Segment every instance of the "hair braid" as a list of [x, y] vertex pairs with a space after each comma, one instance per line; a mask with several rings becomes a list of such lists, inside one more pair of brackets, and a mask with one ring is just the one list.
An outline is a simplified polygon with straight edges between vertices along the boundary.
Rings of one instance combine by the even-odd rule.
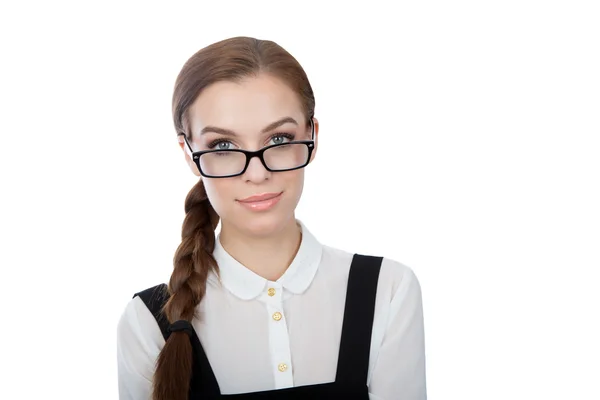
[[[182, 241], [174, 254], [174, 269], [168, 285], [170, 297], [164, 309], [165, 314], [171, 323], [178, 320], [184, 320], [191, 321], [195, 314], [196, 307], [205, 295], [207, 277], [211, 269], [218, 274], [217, 264], [212, 254], [215, 246], [215, 229], [219, 221], [219, 217], [208, 200], [203, 183], [201, 179], [191, 190], [185, 199], [185, 210], [186, 214], [182, 228]], [[192, 366], [193, 356], [191, 344], [189, 337], [185, 332], [173, 332], [167, 340], [157, 360], [154, 383], [153, 400], [185, 400], [188, 396]]]

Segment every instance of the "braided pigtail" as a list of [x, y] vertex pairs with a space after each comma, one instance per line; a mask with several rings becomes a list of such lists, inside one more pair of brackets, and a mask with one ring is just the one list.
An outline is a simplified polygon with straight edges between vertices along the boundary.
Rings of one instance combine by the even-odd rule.
[[[174, 269], [170, 279], [168, 287], [170, 298], [164, 309], [165, 314], [170, 323], [181, 320], [192, 322], [196, 307], [205, 295], [207, 277], [211, 269], [218, 273], [217, 264], [212, 254], [215, 246], [215, 230], [220, 218], [208, 200], [202, 180], [199, 180], [186, 197], [185, 208], [186, 215], [182, 227], [182, 242], [178, 247], [174, 256]], [[158, 357], [154, 377], [153, 400], [187, 400], [192, 372], [193, 353], [189, 335], [182, 331], [176, 331], [171, 333]]]

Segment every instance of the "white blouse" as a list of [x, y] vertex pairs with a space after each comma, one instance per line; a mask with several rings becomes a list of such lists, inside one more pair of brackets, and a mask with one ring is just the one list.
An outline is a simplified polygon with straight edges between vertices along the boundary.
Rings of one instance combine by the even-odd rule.
[[[331, 382], [335, 380], [348, 277], [353, 254], [320, 244], [301, 221], [297, 220], [302, 230], [301, 244], [293, 261], [282, 277], [274, 282], [263, 278], [246, 268], [225, 251], [217, 235], [214, 254], [220, 269], [221, 282], [213, 272], [208, 277], [206, 296], [198, 306], [199, 318], [192, 321], [218, 382], [222, 394], [236, 394]], [[421, 289], [417, 278], [410, 267], [384, 257], [378, 282], [367, 382], [371, 399], [383, 399], [426, 400], [425, 348]], [[157, 322], [140, 298], [136, 297], [127, 304], [118, 324], [117, 337], [119, 395], [121, 400], [150, 399], [155, 361], [165, 342]]]

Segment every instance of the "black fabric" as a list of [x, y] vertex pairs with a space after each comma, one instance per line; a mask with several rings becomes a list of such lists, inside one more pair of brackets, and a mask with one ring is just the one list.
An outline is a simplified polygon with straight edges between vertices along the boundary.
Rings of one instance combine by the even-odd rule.
[[341, 338], [336, 381], [344, 385], [356, 382], [363, 382], [367, 381], [372, 326], [380, 267], [383, 258], [355, 254], [353, 260], [348, 283], [344, 317]]
[[[382, 257], [378, 257], [354, 254], [349, 275], [336, 377], [336, 382], [249, 393], [222, 395], [213, 371], [196, 332], [192, 330], [190, 338], [194, 352], [193, 376], [190, 385], [190, 400], [203, 399], [266, 400], [346, 399], [351, 400], [369, 400], [367, 381], [371, 336], [377, 287]], [[137, 293], [155, 317], [165, 338], [169, 335], [168, 329], [169, 324], [161, 311], [168, 298], [167, 287], [163, 284]]]
[[168, 330], [169, 322], [166, 317], [161, 311], [168, 300], [169, 296], [168, 292], [168, 288], [166, 284], [159, 284], [159, 285], [152, 287], [140, 292], [136, 293], [133, 297], [139, 296], [140, 298], [151, 312], [155, 318], [166, 341], [169, 335]]

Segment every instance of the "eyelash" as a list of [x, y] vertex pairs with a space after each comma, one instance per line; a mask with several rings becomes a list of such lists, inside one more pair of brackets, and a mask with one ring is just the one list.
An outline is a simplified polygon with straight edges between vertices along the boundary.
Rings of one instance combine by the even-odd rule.
[[[291, 141], [293, 141], [295, 137], [295, 134], [280, 132], [282, 133], [276, 133], [272, 135], [269, 137], [269, 141], [276, 137], [281, 137], [289, 139]], [[215, 148], [218, 144], [223, 143], [227, 143], [227, 142], [231, 143], [231, 141], [226, 139], [221, 138], [211, 141], [207, 146], [209, 150], [211, 150]]]

